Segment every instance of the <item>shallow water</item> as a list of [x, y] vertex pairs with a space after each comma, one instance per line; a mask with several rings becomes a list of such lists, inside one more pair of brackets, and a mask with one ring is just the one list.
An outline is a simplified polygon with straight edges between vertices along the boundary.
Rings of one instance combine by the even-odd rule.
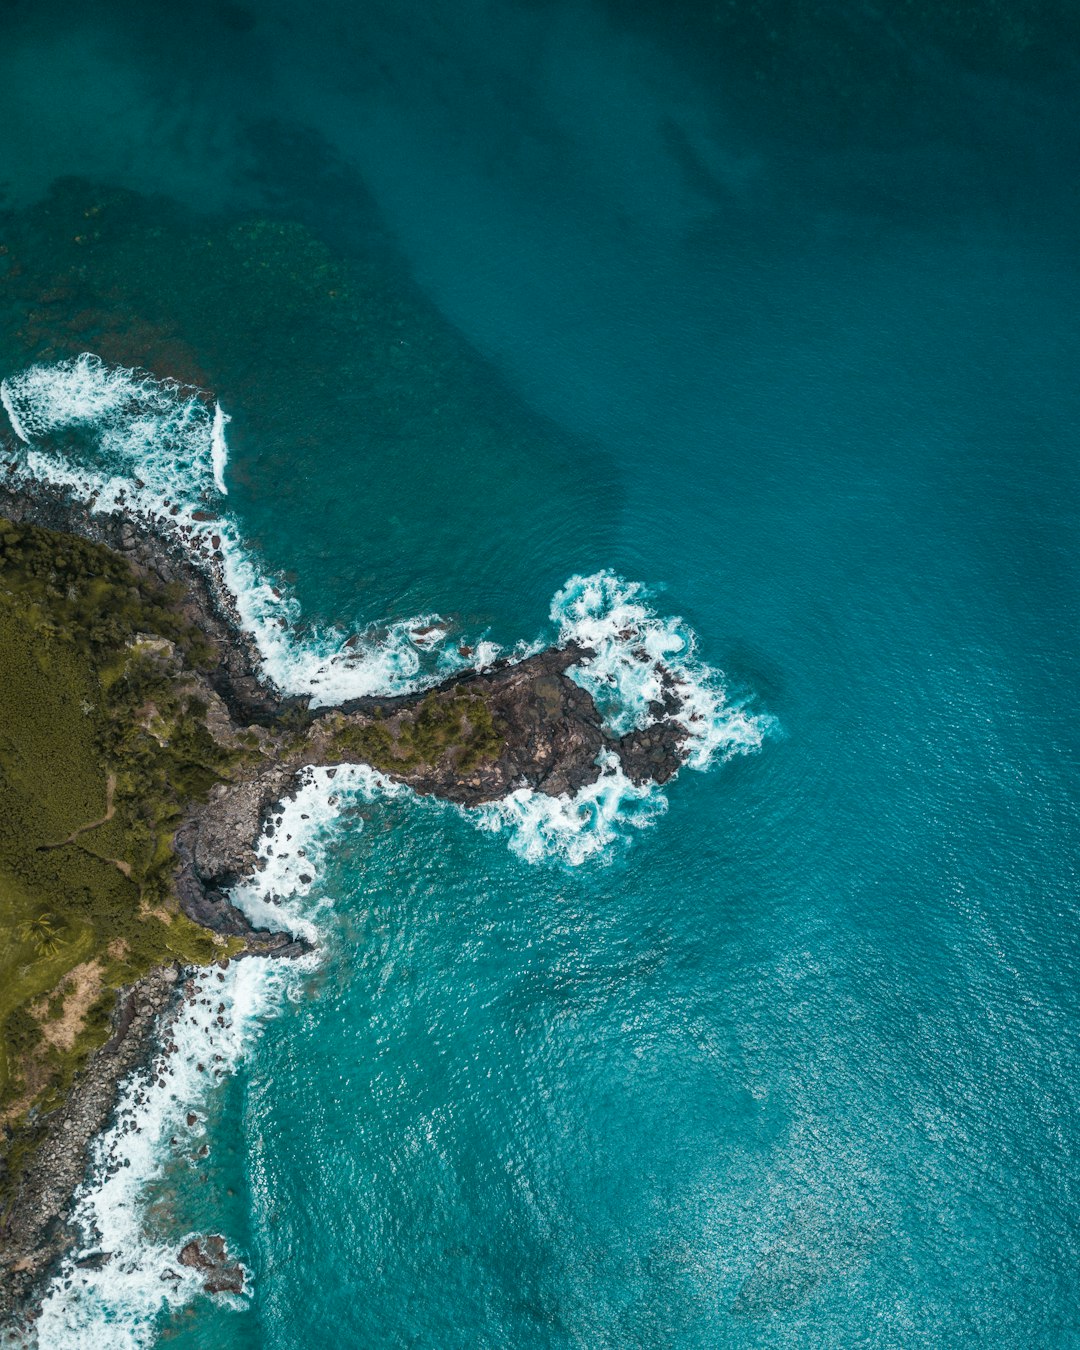
[[[297, 219], [326, 242], [362, 298], [342, 321], [279, 322], [238, 284], [216, 298], [205, 271], [142, 262], [141, 286], [171, 312], [205, 283], [180, 332], [231, 420], [224, 477], [238, 541], [314, 624], [361, 625], [439, 612], [469, 641], [555, 638], [551, 599], [569, 578], [606, 570], [649, 586], [652, 610], [697, 634], [696, 657], [768, 732], [758, 750], [681, 774], [662, 813], [571, 865], [562, 849], [540, 859], [454, 810], [366, 790], [340, 805], [316, 879], [284, 911], [320, 932], [321, 962], [291, 974], [235, 1071], [205, 1098], [207, 1160], [184, 1147], [136, 1212], [158, 1244], [219, 1227], [248, 1265], [253, 1289], [238, 1307], [185, 1296], [152, 1321], [160, 1274], [149, 1257], [138, 1299], [100, 1283], [97, 1330], [56, 1332], [59, 1346], [133, 1343], [187, 1346], [1065, 1346], [1080, 1340], [1077, 1126], [1077, 432], [1080, 419], [1074, 96], [1067, 71], [961, 64], [955, 49], [913, 48], [838, 5], [848, 45], [786, 28], [767, 62], [749, 26], [721, 51], [657, 10], [567, 5], [323, 8], [317, 21], [273, 3], [198, 8], [180, 25], [152, 6], [12, 11], [0, 66], [0, 105], [34, 130], [8, 141], [0, 174], [20, 212], [72, 171], [164, 198], [146, 212], [217, 211], [215, 231], [260, 215]], [[289, 246], [273, 252], [265, 293], [290, 296]], [[414, 678], [408, 641], [380, 679]], [[9, 333], [6, 374], [26, 363]], [[85, 1305], [57, 1294], [77, 1323]]]

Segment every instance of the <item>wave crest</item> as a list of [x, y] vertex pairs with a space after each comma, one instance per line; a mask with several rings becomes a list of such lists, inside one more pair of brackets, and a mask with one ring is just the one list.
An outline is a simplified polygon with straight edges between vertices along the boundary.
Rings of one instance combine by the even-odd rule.
[[655, 784], [635, 785], [624, 773], [615, 754], [602, 752], [599, 779], [574, 794], [555, 797], [529, 789], [521, 789], [500, 800], [486, 804], [469, 812], [478, 828], [490, 832], [507, 834], [510, 850], [528, 863], [555, 858], [576, 867], [600, 853], [610, 858], [612, 845], [629, 837], [631, 831], [649, 827], [667, 810], [667, 799]]
[[[472, 662], [461, 656], [439, 614], [420, 615], [356, 635], [332, 626], [301, 631], [300, 604], [259, 569], [234, 520], [224, 512], [227, 413], [203, 392], [84, 354], [74, 359], [33, 367], [0, 382], [0, 400], [24, 449], [20, 473], [66, 488], [99, 512], [122, 511], [179, 535], [196, 564], [206, 569], [231, 597], [239, 622], [256, 640], [265, 677], [281, 691], [309, 696], [314, 708], [361, 696], [412, 692], [466, 668], [490, 666], [501, 652], [492, 641], [475, 641]], [[552, 599], [550, 611], [560, 645], [575, 641], [591, 652], [568, 672], [595, 700], [608, 728], [618, 736], [668, 717], [685, 728], [688, 743], [687, 766], [696, 769], [758, 749], [773, 723], [730, 696], [722, 674], [699, 660], [696, 634], [680, 618], [659, 616], [645, 587], [606, 570], [570, 578]], [[466, 814], [482, 828], [507, 834], [512, 850], [529, 861], [551, 856], [576, 865], [655, 819], [667, 805], [662, 792], [653, 785], [640, 789], [606, 759], [597, 782], [572, 797], [555, 798], [523, 789], [502, 802]], [[537, 648], [518, 646], [514, 660]]]
[[[94, 1143], [87, 1182], [78, 1191], [73, 1216], [82, 1246], [66, 1258], [47, 1295], [36, 1327], [16, 1346], [73, 1350], [145, 1350], [156, 1341], [155, 1320], [164, 1309], [175, 1311], [202, 1294], [201, 1274], [177, 1263], [178, 1250], [192, 1233], [166, 1242], [147, 1225], [151, 1203], [186, 1157], [194, 1167], [222, 1081], [250, 1054], [266, 1023], [278, 1013], [285, 998], [298, 997], [303, 980], [319, 958], [315, 954], [297, 961], [246, 959], [230, 962], [226, 970], [204, 969], [193, 972], [194, 989], [162, 1038], [176, 1049], [160, 1052], [146, 1069], [134, 1072], [122, 1085], [113, 1125]], [[318, 941], [318, 916], [335, 903], [324, 891], [322, 878], [330, 839], [345, 805], [407, 791], [365, 766], [305, 770], [292, 797], [278, 806], [256, 848], [261, 868], [234, 888], [229, 899], [254, 922]], [[79, 1260], [100, 1252], [111, 1253], [102, 1269], [80, 1265]], [[350, 829], [362, 829], [362, 821], [350, 821]]]
[[758, 750], [774, 724], [769, 716], [751, 711], [745, 701], [731, 700], [722, 674], [698, 659], [696, 633], [678, 617], [661, 617], [649, 602], [649, 592], [641, 583], [628, 581], [609, 569], [586, 576], [575, 575], [552, 597], [551, 620], [559, 626], [559, 644], [575, 642], [593, 652], [566, 673], [591, 694], [608, 728], [618, 736], [652, 725], [666, 717], [684, 726], [688, 737], [687, 767], [703, 771], [714, 762]]

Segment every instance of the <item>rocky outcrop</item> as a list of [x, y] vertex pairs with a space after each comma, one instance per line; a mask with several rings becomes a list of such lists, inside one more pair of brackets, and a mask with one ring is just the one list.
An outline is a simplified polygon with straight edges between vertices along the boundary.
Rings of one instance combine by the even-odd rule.
[[[669, 687], [652, 726], [617, 739], [608, 732], [590, 695], [567, 672], [590, 653], [573, 645], [455, 677], [417, 696], [356, 700], [334, 708], [311, 710], [306, 699], [284, 697], [261, 680], [258, 652], [242, 628], [219, 577], [194, 565], [180, 540], [140, 527], [120, 515], [99, 516], [45, 484], [28, 489], [0, 481], [0, 516], [78, 535], [121, 551], [135, 570], [174, 587], [178, 607], [218, 651], [217, 665], [207, 673], [178, 672], [208, 707], [205, 723], [214, 738], [237, 753], [236, 771], [190, 811], [174, 835], [174, 894], [191, 920], [226, 937], [242, 939], [245, 953], [288, 958], [308, 949], [286, 934], [255, 929], [227, 898], [228, 888], [256, 867], [255, 846], [273, 808], [289, 793], [304, 765], [366, 762], [421, 792], [474, 806], [525, 788], [553, 795], [571, 794], [597, 780], [602, 750], [613, 752], [633, 782], [669, 780], [683, 760], [686, 732], [672, 717], [679, 703]], [[89, 1141], [107, 1125], [120, 1079], [154, 1052], [156, 1028], [167, 1019], [178, 971], [157, 969], [118, 999], [112, 1036], [77, 1078], [63, 1106], [40, 1124], [44, 1137], [19, 1182], [16, 1197], [0, 1220], [0, 1322], [28, 1304], [45, 1275], [73, 1239], [64, 1221], [74, 1190], [85, 1174]], [[213, 1234], [187, 1243], [178, 1260], [204, 1273], [208, 1292], [241, 1292], [243, 1269], [228, 1260], [223, 1238]]]
[[256, 859], [254, 848], [269, 809], [287, 793], [297, 771], [293, 765], [272, 761], [233, 782], [216, 785], [208, 801], [194, 807], [173, 838], [177, 865], [173, 886], [181, 907], [191, 920], [225, 936], [245, 938], [249, 950], [271, 955], [295, 955], [307, 947], [292, 943], [281, 935], [253, 929], [243, 914], [229, 903], [225, 893], [231, 885], [254, 870]]
[[671, 720], [663, 720], [647, 728], [631, 732], [618, 741], [616, 750], [624, 771], [633, 782], [641, 784], [651, 781], [662, 784], [674, 776], [684, 759], [687, 736], [684, 728], [678, 723]]
[[[618, 743], [607, 738], [592, 698], [565, 673], [587, 653], [572, 645], [563, 650], [550, 649], [515, 664], [501, 663], [488, 671], [463, 675], [424, 695], [392, 700], [365, 700], [348, 703], [319, 716], [299, 754], [310, 763], [363, 762], [365, 755], [344, 749], [342, 731], [382, 726], [392, 737], [414, 717], [423, 700], [437, 707], [464, 696], [480, 698], [497, 731], [501, 746], [498, 753], [464, 769], [458, 745], [452, 744], [436, 758], [420, 758], [418, 763], [396, 763], [392, 754], [375, 765], [421, 793], [443, 797], [468, 806], [498, 799], [523, 786], [553, 795], [575, 792], [598, 777], [597, 756], [605, 746], [617, 749]], [[378, 706], [381, 716], [373, 717], [373, 704]]]
[[496, 759], [462, 773], [458, 758], [450, 753], [435, 764], [393, 765], [387, 771], [419, 791], [472, 805], [502, 797], [521, 786], [556, 795], [575, 792], [598, 778], [597, 754], [605, 747], [614, 751], [633, 782], [667, 781], [682, 763], [686, 729], [670, 715], [680, 709], [677, 696], [667, 688], [654, 726], [618, 739], [606, 734], [592, 698], [565, 673], [589, 653], [574, 645], [548, 650], [513, 664], [504, 660], [488, 670], [454, 676], [425, 694], [352, 700], [333, 708], [309, 709], [307, 698], [283, 695], [265, 684], [255, 643], [240, 624], [232, 600], [215, 571], [194, 565], [179, 538], [137, 526], [123, 515], [96, 515], [58, 489], [36, 484], [29, 490], [0, 481], [0, 515], [80, 535], [122, 552], [134, 568], [176, 588], [182, 613], [216, 646], [220, 661], [205, 678], [236, 729], [276, 729], [287, 714], [297, 726], [309, 725], [308, 741], [274, 749], [265, 738], [264, 746], [278, 763], [257, 771], [201, 814], [195, 843], [195, 875], [205, 879], [234, 879], [250, 869], [251, 844], [269, 807], [284, 793], [293, 771], [303, 763], [356, 762], [364, 757], [348, 753], [324, 727], [328, 719], [341, 715], [360, 728], [381, 717], [391, 729], [410, 717], [425, 699], [480, 695], [499, 722], [505, 745]]
[[177, 606], [182, 615], [205, 635], [218, 651], [219, 665], [207, 676], [212, 687], [223, 700], [234, 722], [243, 726], [273, 724], [287, 709], [306, 707], [306, 700], [283, 696], [271, 690], [261, 681], [259, 655], [253, 640], [240, 623], [232, 599], [215, 571], [197, 566], [188, 553], [183, 540], [165, 531], [151, 530], [121, 514], [95, 514], [84, 503], [72, 499], [66, 491], [44, 482], [27, 485], [0, 478], [0, 516], [71, 534], [105, 545], [124, 555], [136, 571], [153, 576], [164, 585], [174, 587], [178, 595]]
[[244, 1269], [238, 1262], [230, 1261], [224, 1237], [218, 1234], [210, 1234], [204, 1237], [192, 1239], [179, 1251], [178, 1258], [180, 1265], [198, 1270], [203, 1276], [203, 1287], [206, 1292], [213, 1294], [225, 1293], [240, 1294], [244, 1291]]

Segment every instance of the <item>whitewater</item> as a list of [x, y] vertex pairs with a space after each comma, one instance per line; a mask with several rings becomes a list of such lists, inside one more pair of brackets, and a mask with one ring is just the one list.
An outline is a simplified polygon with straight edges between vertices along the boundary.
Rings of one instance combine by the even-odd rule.
[[[286, 1000], [301, 998], [304, 981], [319, 964], [326, 912], [335, 904], [319, 880], [337, 831], [362, 827], [350, 805], [408, 797], [416, 809], [455, 810], [479, 830], [504, 835], [512, 852], [527, 863], [572, 866], [604, 862], [667, 812], [667, 795], [656, 785], [631, 783], [612, 752], [601, 752], [598, 779], [572, 796], [553, 797], [526, 788], [474, 809], [423, 799], [366, 766], [310, 767], [272, 815], [257, 846], [258, 870], [231, 890], [230, 899], [256, 926], [284, 929], [313, 943], [313, 953], [295, 962], [244, 959], [194, 976], [185, 1000], [158, 1039], [170, 1048], [124, 1083], [111, 1128], [96, 1141], [87, 1179], [76, 1197], [74, 1220], [82, 1239], [52, 1282], [36, 1329], [0, 1343], [40, 1350], [143, 1350], [154, 1343], [156, 1319], [200, 1296], [200, 1275], [178, 1264], [176, 1254], [192, 1233], [164, 1242], [150, 1235], [146, 1212], [171, 1160], [213, 1145], [204, 1128], [215, 1087], [246, 1058]], [[226, 511], [229, 415], [207, 393], [84, 355], [30, 368], [0, 381], [0, 399], [19, 447], [5, 472], [17, 482], [44, 482], [66, 489], [98, 513], [122, 511], [148, 528], [174, 535], [227, 594], [238, 622], [256, 641], [264, 678], [283, 693], [309, 696], [315, 708], [363, 695], [412, 693], [460, 671], [537, 651], [541, 639], [504, 652], [485, 637], [449, 642], [452, 625], [438, 614], [423, 614], [353, 634], [341, 628], [304, 629], [298, 603], [281, 580], [267, 576], [245, 542], [240, 524]], [[549, 615], [556, 641], [590, 650], [568, 674], [592, 695], [608, 729], [617, 736], [671, 715], [688, 735], [687, 767], [701, 772], [731, 757], [755, 752], [776, 729], [771, 718], [731, 695], [721, 673], [700, 659], [698, 637], [681, 619], [659, 615], [645, 586], [608, 571], [572, 576], [552, 598]], [[79, 1264], [106, 1252], [101, 1268]]]

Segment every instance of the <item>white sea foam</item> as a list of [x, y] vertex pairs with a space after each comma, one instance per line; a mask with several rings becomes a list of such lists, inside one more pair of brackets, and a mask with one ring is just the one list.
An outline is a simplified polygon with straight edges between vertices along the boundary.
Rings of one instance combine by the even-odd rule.
[[[618, 735], [649, 726], [666, 716], [681, 724], [688, 734], [688, 767], [701, 770], [718, 760], [758, 750], [773, 724], [768, 716], [752, 712], [743, 701], [729, 699], [723, 676], [697, 658], [697, 635], [679, 618], [658, 616], [643, 585], [606, 570], [587, 576], [574, 575], [553, 598], [550, 617], [559, 627], [559, 643], [574, 641], [594, 651], [567, 673], [592, 695], [608, 727]], [[664, 712], [665, 694], [671, 700], [671, 712]]]
[[[199, 391], [83, 355], [76, 359], [32, 367], [0, 383], [0, 398], [16, 435], [25, 443], [24, 469], [35, 477], [64, 486], [102, 512], [122, 510], [179, 533], [195, 561], [216, 575], [232, 598], [241, 624], [255, 637], [266, 678], [286, 693], [309, 694], [315, 707], [367, 695], [409, 692], [470, 666], [488, 669], [504, 652], [486, 637], [473, 644], [471, 658], [461, 655], [439, 614], [423, 614], [354, 636], [333, 626], [299, 633], [300, 607], [259, 569], [233, 521], [221, 510], [228, 453], [225, 432], [228, 414]], [[680, 620], [659, 618], [639, 584], [602, 572], [571, 578], [553, 600], [551, 614], [561, 641], [576, 640], [596, 650], [571, 673], [594, 696], [612, 729], [620, 734], [655, 720], [654, 708], [667, 692], [680, 706], [672, 715], [685, 726], [690, 740], [689, 766], [702, 769], [715, 759], [758, 748], [768, 723], [728, 697], [721, 676], [696, 659], [694, 634]], [[510, 656], [517, 660], [531, 649], [521, 647]]]
[[[680, 619], [658, 616], [643, 586], [604, 570], [590, 576], [573, 576], [552, 600], [551, 618], [558, 626], [560, 643], [576, 642], [593, 652], [567, 672], [593, 696], [608, 728], [619, 736], [649, 726], [666, 716], [681, 724], [687, 733], [687, 765], [701, 771], [718, 760], [756, 751], [774, 724], [767, 715], [752, 712], [742, 701], [729, 701], [722, 675], [698, 660], [696, 636]], [[465, 813], [479, 828], [506, 834], [511, 850], [531, 863], [553, 858], [576, 866], [600, 854], [610, 858], [613, 845], [655, 822], [668, 808], [665, 793], [656, 783], [637, 785], [626, 776], [612, 751], [600, 754], [601, 777], [575, 794], [554, 797], [527, 789]]]
[[[85, 1245], [66, 1261], [49, 1291], [30, 1344], [44, 1350], [140, 1350], [153, 1343], [152, 1323], [162, 1309], [181, 1307], [201, 1290], [198, 1273], [178, 1263], [178, 1251], [190, 1234], [168, 1241], [150, 1230], [144, 1210], [149, 1190], [162, 1182], [169, 1158], [186, 1157], [192, 1167], [203, 1138], [202, 1121], [215, 1084], [248, 1053], [264, 1019], [272, 1013], [286, 979], [296, 976], [281, 963], [249, 960], [233, 963], [226, 972], [201, 971], [194, 984], [199, 992], [186, 1002], [168, 1034], [176, 1051], [158, 1054], [151, 1066], [130, 1076], [121, 1088], [114, 1125], [94, 1143], [89, 1183], [80, 1190], [73, 1217]], [[78, 1259], [101, 1252], [110, 1254], [102, 1269], [79, 1268]], [[186, 1125], [189, 1112], [198, 1118], [193, 1128]], [[219, 1026], [217, 1007], [227, 1008]]]
[[315, 919], [332, 901], [317, 894], [318, 880], [325, 866], [327, 846], [343, 806], [358, 800], [372, 802], [376, 797], [393, 798], [409, 791], [368, 766], [359, 764], [330, 767], [312, 766], [303, 771], [292, 796], [275, 813], [257, 847], [257, 870], [233, 889], [230, 899], [256, 926], [282, 929], [317, 944], [321, 931]]
[[[98, 511], [122, 510], [179, 532], [195, 560], [215, 572], [232, 595], [241, 624], [255, 636], [268, 678], [284, 691], [310, 694], [315, 707], [366, 694], [403, 692], [467, 666], [439, 615], [423, 615], [353, 639], [335, 628], [297, 635], [299, 605], [259, 571], [232, 520], [219, 511], [228, 459], [225, 412], [194, 390], [84, 357], [34, 368], [0, 383], [0, 402], [25, 450], [15, 471], [68, 488]], [[68, 1258], [49, 1291], [40, 1321], [22, 1344], [44, 1350], [139, 1350], [153, 1343], [155, 1317], [200, 1295], [200, 1277], [175, 1260], [183, 1240], [152, 1232], [146, 1202], [164, 1184], [169, 1160], [194, 1158], [216, 1085], [249, 1051], [264, 1024], [317, 955], [299, 962], [246, 960], [195, 977], [201, 991], [184, 1005], [168, 1034], [176, 1049], [124, 1083], [115, 1124], [96, 1143], [88, 1181], [77, 1197], [76, 1221], [85, 1245]], [[570, 672], [596, 699], [610, 728], [620, 734], [653, 721], [666, 692], [691, 741], [691, 767], [758, 748], [769, 722], [728, 699], [720, 676], [696, 659], [694, 634], [678, 620], [658, 617], [641, 586], [604, 572], [571, 579], [553, 599], [551, 613], [562, 642], [575, 640], [595, 651]], [[366, 766], [306, 769], [292, 798], [278, 809], [257, 847], [258, 870], [234, 889], [232, 900], [257, 925], [283, 929], [317, 944], [320, 913], [333, 903], [319, 883], [328, 839], [345, 803], [409, 792]], [[659, 787], [631, 783], [611, 751], [601, 754], [599, 779], [572, 796], [554, 798], [527, 789], [463, 814], [480, 829], [505, 835], [513, 852], [530, 863], [552, 858], [578, 866], [655, 821], [668, 807]], [[471, 664], [486, 669], [503, 653], [486, 636], [473, 645]], [[112, 1253], [101, 1271], [78, 1266], [80, 1256]], [[518, 645], [510, 659], [522, 659], [543, 644]]]
[[[352, 637], [336, 627], [302, 630], [298, 603], [259, 569], [233, 520], [220, 511], [228, 453], [224, 434], [228, 416], [198, 391], [105, 363], [86, 353], [74, 360], [33, 367], [0, 383], [0, 397], [16, 435], [26, 444], [21, 471], [69, 489], [100, 511], [122, 510], [180, 533], [193, 559], [217, 576], [233, 600], [239, 621], [255, 638], [266, 677], [282, 691], [309, 695], [315, 708], [361, 696], [413, 691], [466, 667], [489, 668], [504, 652], [485, 636], [463, 657], [439, 614], [425, 614]], [[772, 723], [729, 696], [723, 678], [697, 657], [695, 634], [679, 619], [658, 616], [643, 586], [606, 571], [571, 578], [552, 600], [551, 615], [561, 642], [576, 641], [594, 651], [568, 672], [593, 695], [610, 729], [620, 735], [658, 720], [665, 699], [688, 735], [688, 766], [701, 770], [718, 760], [759, 748]], [[599, 783], [571, 800], [522, 793], [475, 819], [508, 833], [513, 849], [531, 861], [548, 853], [578, 863], [662, 808], [659, 788], [648, 790], [649, 811], [642, 809], [641, 793], [622, 776], [605, 771]], [[542, 644], [519, 644], [509, 659], [521, 659]], [[62, 451], [53, 442], [66, 435]]]
[[224, 474], [228, 459], [228, 449], [225, 436], [225, 426], [231, 419], [216, 401], [211, 431], [211, 463], [214, 482], [218, 492], [223, 495], [227, 495], [227, 489], [224, 479]]
[[617, 840], [627, 838], [630, 831], [648, 827], [667, 810], [667, 799], [655, 784], [635, 785], [624, 773], [613, 751], [602, 752], [599, 760], [601, 772], [596, 782], [570, 794], [554, 797], [529, 789], [520, 789], [505, 798], [471, 810], [467, 813], [482, 830], [506, 833], [511, 850], [530, 864], [553, 857], [576, 866], [600, 853], [610, 857], [611, 846]]
[[[298, 961], [248, 959], [191, 973], [192, 990], [162, 1037], [163, 1046], [150, 1065], [131, 1074], [121, 1086], [113, 1125], [94, 1143], [88, 1177], [76, 1196], [73, 1220], [82, 1242], [64, 1261], [45, 1298], [40, 1318], [33, 1327], [0, 1338], [0, 1344], [25, 1350], [146, 1350], [156, 1342], [159, 1318], [203, 1296], [200, 1273], [179, 1263], [179, 1250], [194, 1233], [169, 1233], [170, 1182], [176, 1167], [200, 1167], [198, 1151], [207, 1141], [205, 1121], [214, 1111], [218, 1087], [252, 1049], [266, 1022], [279, 1011], [284, 997], [297, 996], [303, 976], [319, 959], [318, 951]], [[328, 841], [344, 806], [408, 791], [364, 765], [306, 769], [292, 797], [275, 810], [257, 847], [258, 865], [253, 875], [233, 889], [231, 900], [254, 921], [318, 941], [317, 916], [333, 904], [320, 882]], [[79, 1262], [109, 1253], [101, 1269]], [[244, 1256], [230, 1241], [232, 1259]], [[246, 1299], [224, 1296], [238, 1308]]]
[[17, 437], [24, 443], [28, 443], [30, 439], [19, 417], [11, 399], [6, 382], [0, 382], [0, 403], [3, 407], [8, 417], [10, 423]]
[[183, 413], [188, 397], [194, 393], [171, 381], [159, 381], [124, 368], [108, 366], [97, 357], [85, 353], [76, 359], [34, 366], [2, 382], [5, 408], [11, 417], [15, 407], [20, 436], [29, 441], [68, 426], [95, 423], [112, 426], [118, 413], [126, 409], [132, 414], [152, 412], [171, 418], [178, 411]]

